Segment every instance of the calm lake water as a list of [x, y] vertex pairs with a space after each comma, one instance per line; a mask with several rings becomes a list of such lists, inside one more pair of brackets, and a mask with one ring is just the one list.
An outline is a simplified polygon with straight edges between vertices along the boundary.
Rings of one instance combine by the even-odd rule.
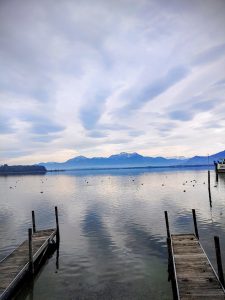
[[[36, 211], [36, 224], [38, 229], [42, 229], [55, 226], [54, 206], [58, 205], [59, 215], [61, 240], [59, 252], [59, 269], [56, 268], [56, 253], [51, 257], [35, 279], [33, 289], [28, 289], [18, 296], [16, 300], [29, 299], [133, 299], [172, 299], [171, 286], [167, 281], [167, 256], [166, 233], [164, 217], [164, 210], [168, 211], [172, 233], [184, 233], [193, 232], [191, 209], [196, 209], [200, 238], [204, 247], [212, 262], [216, 265], [213, 236], [219, 235], [221, 242], [222, 253], [225, 254], [225, 176], [220, 176], [217, 184], [214, 171], [211, 172], [212, 208], [210, 206], [207, 185], [207, 170], [181, 170], [159, 169], [151, 171], [143, 169], [131, 169], [127, 170], [81, 171], [60, 173], [56, 174], [0, 177], [0, 260], [8, 254], [27, 237], [27, 230], [31, 225], [31, 209]], [[225, 256], [222, 257], [225, 264]]]

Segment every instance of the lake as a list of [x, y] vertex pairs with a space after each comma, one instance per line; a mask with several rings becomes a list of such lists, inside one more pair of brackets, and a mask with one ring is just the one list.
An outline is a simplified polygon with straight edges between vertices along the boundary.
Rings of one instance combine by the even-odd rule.
[[8, 254], [27, 237], [27, 230], [31, 225], [31, 211], [35, 209], [37, 230], [55, 226], [54, 206], [58, 205], [61, 239], [59, 253], [59, 269], [56, 268], [56, 253], [51, 257], [35, 279], [33, 288], [28, 288], [18, 296], [16, 300], [29, 299], [136, 299], [172, 299], [171, 285], [168, 281], [166, 233], [164, 214], [164, 210], [168, 210], [171, 233], [185, 233], [194, 232], [191, 209], [196, 209], [200, 239], [212, 263], [216, 266], [213, 236], [217, 234], [220, 238], [224, 264], [225, 262], [225, 175], [221, 175], [216, 183], [215, 171], [211, 171], [212, 208], [210, 207], [207, 183], [207, 169], [170, 169], [144, 169], [80, 171], [56, 173], [48, 173], [44, 175], [33, 175], [0, 177], [0, 260]]

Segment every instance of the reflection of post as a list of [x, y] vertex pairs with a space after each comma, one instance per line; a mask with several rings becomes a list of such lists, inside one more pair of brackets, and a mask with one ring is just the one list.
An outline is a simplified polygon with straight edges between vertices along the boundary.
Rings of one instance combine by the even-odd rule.
[[60, 269], [59, 268], [59, 243], [57, 243], [57, 247], [56, 258], [56, 270]]
[[30, 293], [29, 294], [29, 300], [33, 300], [34, 298], [33, 294], [34, 286], [34, 282], [35, 281], [31, 280], [29, 286]]
[[209, 197], [210, 207], [212, 207], [211, 191], [210, 178], [210, 172], [208, 169], [208, 189]]
[[216, 172], [216, 181], [218, 184], [218, 172]]

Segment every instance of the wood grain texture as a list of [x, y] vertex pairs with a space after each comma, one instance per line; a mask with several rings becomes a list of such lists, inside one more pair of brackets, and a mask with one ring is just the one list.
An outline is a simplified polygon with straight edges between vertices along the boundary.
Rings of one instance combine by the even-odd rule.
[[[15, 285], [16, 281], [19, 281], [19, 276], [28, 271], [29, 267], [29, 250], [28, 239], [20, 245], [10, 254], [4, 259], [0, 263], [0, 300], [3, 299], [3, 295], [11, 286]], [[52, 241], [56, 233], [56, 229], [49, 229], [43, 230], [37, 232], [32, 235], [33, 259], [36, 260], [43, 250], [47, 247], [49, 242]]]
[[201, 246], [199, 241], [194, 234], [181, 234], [177, 235], [171, 235], [171, 243], [173, 259], [179, 299], [184, 300], [190, 300], [194, 299], [198, 300], [205, 299], [216, 300], [225, 299], [225, 293], [223, 288], [202, 247]]

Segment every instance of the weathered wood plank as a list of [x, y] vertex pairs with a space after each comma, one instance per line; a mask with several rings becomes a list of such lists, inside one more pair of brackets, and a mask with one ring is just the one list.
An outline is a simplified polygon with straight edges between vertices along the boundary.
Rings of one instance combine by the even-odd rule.
[[[0, 263], [0, 300], [4, 299], [4, 295], [8, 289], [9, 290], [11, 286], [13, 286], [22, 274], [28, 272], [29, 262], [29, 250], [28, 239], [20, 245], [10, 254], [4, 259]], [[53, 239], [56, 234], [56, 229], [49, 229], [45, 230], [38, 231], [32, 235], [33, 258], [34, 262], [39, 256], [43, 250], [47, 247], [49, 242]]]
[[181, 234], [177, 235], [171, 235], [171, 246], [173, 258], [173, 262], [175, 271], [175, 279], [177, 284], [178, 294], [178, 299], [186, 300], [197, 299], [195, 300], [208, 299], [216, 300], [225, 299], [225, 292], [220, 282], [203, 249], [199, 241], [194, 234]]

